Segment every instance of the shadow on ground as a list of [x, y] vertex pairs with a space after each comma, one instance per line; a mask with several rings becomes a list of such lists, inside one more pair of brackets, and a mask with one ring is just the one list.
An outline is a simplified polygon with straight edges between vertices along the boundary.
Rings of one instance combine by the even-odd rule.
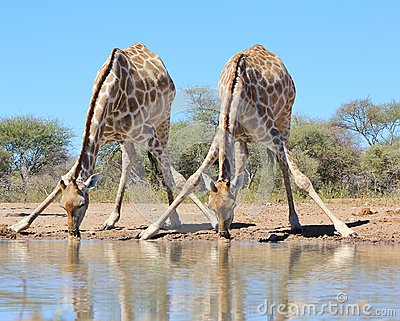
[[[328, 225], [304, 225], [302, 226], [303, 230], [302, 236], [308, 238], [317, 238], [324, 235], [333, 236], [337, 233], [334, 227], [334, 225], [330, 224]], [[347, 223], [345, 224], [350, 228], [367, 224], [371, 221], [369, 220], [360, 220], [355, 222]], [[286, 233], [290, 234], [292, 230], [288, 229], [282, 229], [278, 228], [271, 231], [272, 233], [277, 232], [282, 233]]]
[[[48, 216], [61, 217], [66, 217], [68, 216], [64, 213], [41, 213], [40, 216], [44, 216], [44, 217]], [[25, 217], [30, 215], [30, 213], [8, 213], [10, 214], [6, 214], [5, 217]]]

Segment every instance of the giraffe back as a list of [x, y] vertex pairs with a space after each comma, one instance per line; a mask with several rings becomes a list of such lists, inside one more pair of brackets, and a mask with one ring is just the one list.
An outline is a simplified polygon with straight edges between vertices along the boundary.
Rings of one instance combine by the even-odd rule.
[[224, 67], [219, 80], [219, 93], [220, 97], [224, 97], [231, 87], [232, 81], [235, 75], [239, 58], [241, 56], [241, 71], [236, 75], [242, 84], [240, 87], [240, 101], [238, 121], [236, 134], [237, 138], [241, 138], [250, 142], [264, 138], [266, 130], [270, 129], [276, 126], [284, 140], [287, 141], [289, 136], [291, 113], [295, 97], [295, 89], [294, 82], [280, 58], [267, 50], [262, 45], [256, 45], [233, 56]]
[[[170, 108], [175, 95], [175, 86], [160, 57], [148, 49], [142, 44], [138, 43], [119, 51], [120, 53], [113, 63], [112, 77], [107, 78], [101, 89], [100, 94], [104, 94], [100, 105], [105, 105], [106, 111], [99, 108], [95, 114], [98, 122], [105, 121], [105, 126], [102, 139], [102, 144], [110, 140], [123, 141], [127, 139], [136, 140], [142, 131], [142, 127], [151, 126], [156, 128], [165, 124], [169, 124], [170, 112]], [[111, 55], [101, 68], [97, 74], [93, 88], [95, 89], [98, 85], [97, 83], [102, 80], [101, 76], [109, 64], [112, 57]], [[169, 127], [164, 130], [168, 132]]]

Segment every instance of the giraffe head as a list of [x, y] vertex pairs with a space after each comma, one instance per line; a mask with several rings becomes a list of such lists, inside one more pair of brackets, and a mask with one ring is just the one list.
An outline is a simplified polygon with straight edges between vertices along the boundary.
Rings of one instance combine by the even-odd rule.
[[89, 190], [94, 188], [97, 184], [99, 178], [99, 174], [94, 174], [89, 177], [86, 181], [77, 180], [73, 178], [70, 182], [64, 178], [61, 178], [60, 184], [62, 195], [60, 206], [66, 210], [68, 218], [68, 232], [70, 237], [75, 238], [80, 238], [80, 233], [79, 228], [82, 221], [84, 217], [89, 204]]
[[207, 175], [203, 173], [203, 179], [207, 188], [210, 192], [208, 205], [210, 209], [214, 212], [218, 220], [218, 230], [219, 236], [228, 239], [230, 239], [229, 227], [233, 219], [234, 210], [236, 206], [236, 199], [237, 191], [242, 187], [244, 179], [244, 172], [237, 177], [232, 182], [228, 179], [219, 179], [215, 182]]

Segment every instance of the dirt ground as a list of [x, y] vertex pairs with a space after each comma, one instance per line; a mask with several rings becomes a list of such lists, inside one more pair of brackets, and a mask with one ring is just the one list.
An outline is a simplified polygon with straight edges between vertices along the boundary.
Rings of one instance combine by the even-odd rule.
[[[263, 206], [242, 205], [237, 209], [232, 227], [231, 234], [233, 241], [269, 242], [313, 241], [354, 242], [400, 244], [400, 202], [393, 200], [380, 200], [368, 202], [361, 200], [335, 200], [328, 202], [328, 207], [354, 230], [358, 234], [358, 238], [348, 239], [342, 238], [336, 234], [329, 220], [321, 210], [312, 202], [297, 203], [296, 208], [304, 230], [302, 235], [293, 235], [289, 233], [288, 214], [288, 209], [286, 204], [278, 202], [274, 204], [268, 203]], [[147, 227], [152, 219], [151, 215], [156, 216], [164, 207], [151, 204], [142, 204], [137, 206], [128, 203], [123, 206], [121, 218], [114, 230], [102, 231], [102, 225], [113, 209], [113, 204], [101, 203], [103, 204], [91, 204], [81, 226], [81, 239], [106, 239], [123, 240], [134, 239], [143, 229]], [[67, 238], [67, 217], [63, 210], [55, 203], [50, 205], [34, 222], [29, 229], [20, 233], [11, 232], [7, 227], [26, 217], [38, 204], [1, 203], [0, 208], [0, 239], [36, 239]], [[192, 204], [182, 204], [178, 209], [185, 233], [180, 233], [169, 230], [161, 230], [155, 239], [170, 240], [218, 240], [216, 233]]]

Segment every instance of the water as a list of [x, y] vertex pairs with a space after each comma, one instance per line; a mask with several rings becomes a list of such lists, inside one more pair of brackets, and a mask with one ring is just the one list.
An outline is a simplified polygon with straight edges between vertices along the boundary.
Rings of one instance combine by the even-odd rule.
[[400, 248], [393, 246], [338, 244], [249, 244], [206, 242], [86, 241], [69, 243], [65, 241], [0, 241], [0, 321], [26, 320], [35, 315], [48, 320], [234, 320], [400, 320], [400, 304], [398, 298], [400, 290]]

